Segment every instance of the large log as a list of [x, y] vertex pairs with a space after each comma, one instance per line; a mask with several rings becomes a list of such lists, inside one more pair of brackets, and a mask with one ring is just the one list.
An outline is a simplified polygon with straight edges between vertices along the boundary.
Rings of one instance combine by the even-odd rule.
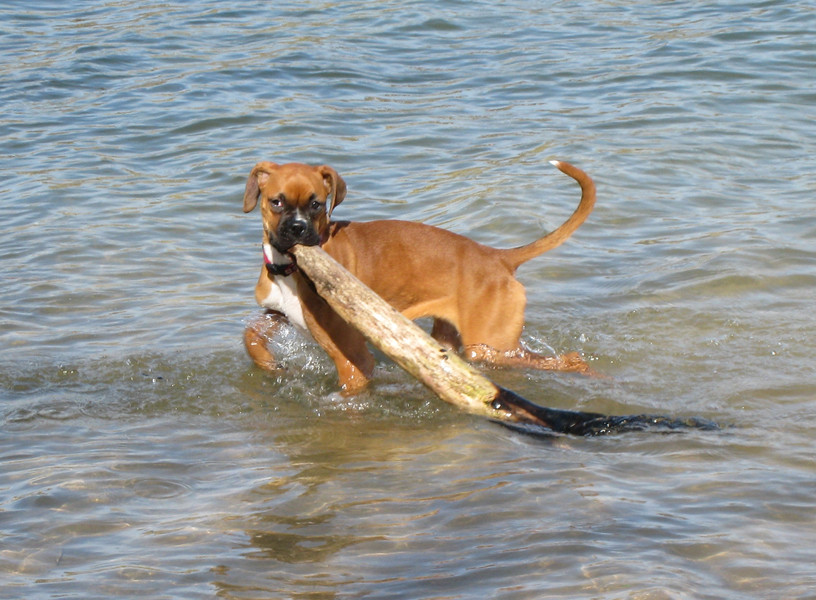
[[561, 433], [592, 435], [656, 427], [675, 429], [683, 427], [716, 428], [716, 424], [700, 419], [675, 419], [653, 415], [607, 416], [602, 414], [546, 408], [533, 403], [510, 391], [495, 384], [454, 352], [444, 347], [366, 286], [319, 247], [298, 245], [291, 249], [299, 268], [313, 283], [317, 291], [342, 318], [362, 333], [366, 339], [444, 400], [468, 412], [495, 420], [529, 433]]

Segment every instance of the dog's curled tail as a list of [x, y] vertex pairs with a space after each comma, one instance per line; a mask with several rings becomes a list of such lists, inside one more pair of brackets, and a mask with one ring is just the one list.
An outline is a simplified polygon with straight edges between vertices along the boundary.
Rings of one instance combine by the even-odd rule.
[[563, 224], [553, 231], [532, 243], [516, 248], [505, 250], [504, 259], [514, 269], [523, 263], [535, 257], [560, 245], [568, 239], [588, 217], [594, 207], [596, 198], [596, 189], [592, 178], [582, 170], [566, 162], [554, 160], [550, 163], [577, 181], [581, 187], [582, 193], [580, 201], [575, 211]]

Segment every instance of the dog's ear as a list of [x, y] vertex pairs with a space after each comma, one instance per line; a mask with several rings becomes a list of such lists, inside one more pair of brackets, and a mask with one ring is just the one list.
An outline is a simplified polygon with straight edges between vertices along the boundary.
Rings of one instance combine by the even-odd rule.
[[260, 192], [260, 186], [271, 173], [279, 165], [265, 161], [256, 164], [253, 168], [247, 180], [243, 200], [243, 210], [246, 214], [255, 208]]
[[328, 189], [330, 190], [332, 199], [331, 204], [327, 212], [328, 216], [331, 216], [332, 211], [342, 202], [346, 195], [347, 188], [345, 182], [339, 174], [331, 167], [324, 165], [317, 168], [317, 171], [321, 174]]

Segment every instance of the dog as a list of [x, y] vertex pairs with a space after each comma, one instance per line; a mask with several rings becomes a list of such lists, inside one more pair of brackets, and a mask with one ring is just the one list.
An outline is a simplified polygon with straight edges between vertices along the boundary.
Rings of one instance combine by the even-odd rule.
[[274, 372], [281, 368], [266, 344], [277, 329], [286, 320], [309, 332], [335, 363], [342, 395], [352, 395], [364, 389], [372, 376], [374, 358], [361, 334], [341, 319], [316, 292], [307, 277], [299, 271], [289, 251], [294, 245], [321, 245], [326, 252], [408, 318], [433, 317], [432, 336], [443, 345], [463, 353], [469, 361], [505, 367], [521, 367], [590, 373], [589, 367], [577, 352], [559, 356], [543, 356], [524, 349], [520, 343], [526, 302], [525, 290], [515, 277], [515, 270], [523, 263], [563, 243], [584, 222], [594, 207], [596, 194], [591, 176], [564, 161], [551, 161], [561, 171], [575, 179], [583, 190], [577, 209], [560, 227], [530, 244], [510, 249], [492, 248], [455, 233], [421, 223], [393, 220], [364, 222], [332, 221], [331, 214], [346, 196], [347, 188], [344, 179], [332, 167], [260, 162], [250, 171], [243, 198], [243, 212], [250, 213], [260, 201], [263, 230], [263, 264], [255, 290], [256, 300], [267, 312], [247, 325], [243, 338], [248, 354], [259, 367]]

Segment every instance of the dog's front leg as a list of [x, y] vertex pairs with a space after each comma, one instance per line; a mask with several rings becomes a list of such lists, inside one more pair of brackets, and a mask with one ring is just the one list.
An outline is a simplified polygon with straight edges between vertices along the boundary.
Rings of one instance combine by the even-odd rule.
[[344, 396], [351, 396], [361, 392], [368, 385], [374, 369], [375, 363], [373, 355], [368, 348], [365, 340], [359, 332], [348, 325], [335, 314], [336, 323], [332, 323], [325, 329], [307, 320], [311, 332], [317, 342], [322, 346], [334, 363], [336, 368], [341, 392]]
[[244, 341], [247, 352], [256, 365], [267, 371], [273, 372], [279, 370], [280, 366], [268, 347], [268, 342], [280, 326], [288, 320], [283, 313], [272, 310], [268, 310], [249, 322], [244, 332]]
[[342, 319], [334, 310], [329, 307], [325, 300], [313, 292], [309, 293], [306, 286], [302, 286], [300, 295], [303, 305], [303, 315], [309, 330], [317, 343], [325, 350], [336, 366], [341, 393], [346, 397], [359, 393], [368, 385], [376, 362], [362, 334]]

